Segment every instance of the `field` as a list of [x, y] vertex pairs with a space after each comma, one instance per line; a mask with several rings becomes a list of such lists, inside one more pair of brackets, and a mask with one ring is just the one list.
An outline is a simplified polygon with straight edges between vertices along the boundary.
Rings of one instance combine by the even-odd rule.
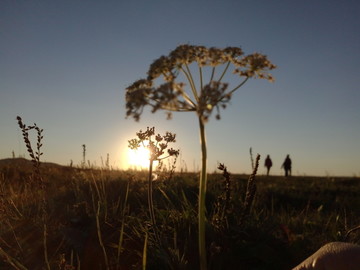
[[[120, 171], [103, 168], [98, 169], [67, 167], [45, 163], [40, 168], [43, 185], [38, 182], [30, 160], [16, 159], [0, 160], [0, 269], [84, 269], [198, 269], [197, 216], [198, 206], [198, 174], [166, 171], [157, 172], [157, 179], [153, 183], [154, 212], [156, 219], [156, 229], [151, 225], [147, 199], [148, 193], [147, 173], [139, 171]], [[220, 171], [209, 175], [206, 203], [206, 241], [208, 265], [209, 269], [278, 269], [290, 269], [327, 242], [334, 241], [345, 241], [360, 243], [360, 232], [351, 230], [360, 224], [360, 182], [358, 178], [307, 177], [255, 176], [256, 192], [253, 200], [245, 200], [249, 175], [231, 175], [228, 179]], [[159, 239], [154, 235], [157, 230]]]

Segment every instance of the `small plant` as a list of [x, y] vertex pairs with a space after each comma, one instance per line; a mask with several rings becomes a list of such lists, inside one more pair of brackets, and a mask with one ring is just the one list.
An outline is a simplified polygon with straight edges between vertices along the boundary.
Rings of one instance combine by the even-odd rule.
[[[34, 168], [34, 174], [36, 183], [40, 185], [42, 196], [42, 205], [41, 210], [42, 208], [43, 234], [44, 258], [47, 269], [50, 270], [50, 266], [48, 258], [47, 243], [47, 211], [46, 188], [46, 184], [41, 174], [40, 169], [40, 158], [43, 153], [41, 152], [42, 142], [43, 136], [42, 135], [43, 129], [40, 129], [35, 122], [33, 126], [28, 126], [23, 123], [21, 117], [17, 116], [18, 125], [22, 131], [23, 138], [28, 152], [31, 158], [32, 163]], [[31, 142], [29, 138], [29, 131], [34, 129], [37, 133], [37, 141], [35, 153], [32, 147]]]
[[[258, 153], [255, 160], [255, 163], [252, 163], [253, 169], [252, 173], [249, 177], [248, 179], [245, 197], [244, 202], [244, 209], [242, 215], [240, 219], [240, 224], [238, 225], [242, 225], [244, 221], [246, 216], [250, 213], [251, 207], [255, 196], [256, 190], [256, 188], [255, 177], [259, 166], [260, 156]], [[252, 158], [252, 154], [251, 156], [251, 160]]]
[[[153, 228], [155, 235], [156, 241], [161, 244], [160, 238], [157, 230], [154, 210], [153, 195], [153, 188], [152, 184], [153, 180], [153, 165], [155, 161], [161, 161], [171, 156], [177, 157], [179, 155], [179, 151], [172, 148], [168, 149], [169, 143], [177, 142], [175, 141], [176, 135], [168, 132], [163, 136], [159, 134], [155, 135], [155, 127], [151, 128], [147, 127], [147, 130], [143, 132], [142, 130], [136, 133], [137, 137], [128, 141], [129, 145], [129, 148], [135, 150], [142, 146], [149, 150], [149, 162], [148, 185], [148, 200], [149, 212], [151, 220], [151, 224]], [[167, 153], [164, 151], [167, 150]]]
[[84, 143], [82, 146], [83, 150], [83, 155], [82, 166], [83, 170], [86, 166], [86, 146]]
[[[42, 135], [43, 129], [40, 129], [34, 122], [34, 126], [27, 126], [22, 122], [22, 118], [18, 116], [17, 117], [18, 124], [22, 132], [23, 138], [28, 152], [31, 158], [31, 160], [33, 164], [35, 175], [40, 182], [43, 182], [42, 179], [40, 171], [40, 156], [43, 154], [40, 149], [42, 146], [42, 142], [43, 137]], [[29, 137], [29, 131], [33, 129], [37, 130], [37, 147], [35, 153], [34, 151], [31, 144]]]
[[107, 170], [110, 170], [110, 160], [109, 153], [107, 153], [107, 158], [106, 159], [105, 166]]
[[215, 203], [215, 207], [213, 216], [212, 218], [212, 222], [215, 227], [221, 229], [224, 225], [225, 220], [226, 222], [227, 217], [231, 212], [230, 206], [231, 194], [231, 183], [230, 174], [227, 170], [227, 167], [223, 164], [220, 163], [218, 166], [218, 169], [223, 172], [223, 191], [218, 197]]
[[[150, 106], [153, 113], [161, 109], [166, 110], [170, 119], [172, 112], [195, 112], [199, 121], [202, 166], [200, 174], [199, 189], [198, 220], [200, 269], [207, 270], [205, 234], [205, 201], [207, 181], [207, 151], [205, 131], [205, 125], [215, 108], [216, 112], [216, 118], [220, 120], [220, 108], [225, 109], [234, 92], [242, 86], [251, 78], [258, 78], [273, 81], [273, 77], [267, 72], [275, 68], [265, 55], [257, 53], [245, 55], [241, 49], [236, 47], [228, 47], [223, 49], [215, 48], [209, 48], [202, 46], [180, 45], [167, 56], [162, 56], [150, 65], [147, 78], [138, 80], [126, 88], [126, 99], [127, 117], [131, 116], [138, 122], [145, 106]], [[230, 66], [234, 66], [232, 73], [239, 76], [240, 82], [229, 88], [229, 83], [224, 83], [223, 80]], [[195, 71], [199, 82], [195, 82]], [[188, 87], [184, 82], [178, 81], [183, 79], [188, 83]], [[160, 78], [164, 78], [162, 84]], [[222, 68], [219, 73], [218, 67]], [[160, 86], [156, 85], [160, 81]]]

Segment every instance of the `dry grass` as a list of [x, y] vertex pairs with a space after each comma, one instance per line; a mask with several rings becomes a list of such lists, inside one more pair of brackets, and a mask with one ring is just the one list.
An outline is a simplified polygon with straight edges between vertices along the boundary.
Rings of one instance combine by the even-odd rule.
[[[48, 229], [47, 244], [49, 265], [51, 269], [142, 269], [145, 253], [147, 269], [178, 269], [196, 269], [198, 264], [197, 247], [194, 241], [197, 237], [197, 175], [175, 173], [171, 180], [161, 180], [154, 182], [154, 209], [161, 237], [170, 254], [157, 246], [154, 235], [149, 229], [148, 219], [146, 174], [132, 172], [82, 169], [56, 166], [43, 166], [42, 175], [47, 184], [46, 190], [48, 201], [47, 225]], [[343, 240], [360, 243], [359, 231], [346, 233], [360, 224], [360, 219], [357, 212], [360, 206], [360, 183], [358, 179], [344, 178], [329, 178], [295, 177], [286, 180], [282, 177], [257, 177], [257, 192], [253, 199], [252, 206], [243, 224], [239, 226], [245, 207], [245, 198], [248, 176], [230, 175], [231, 191], [229, 206], [231, 213], [226, 216], [226, 225], [220, 230], [211, 223], [207, 223], [207, 245], [210, 269], [230, 269], [234, 265], [243, 265], [243, 269], [290, 269], [325, 242]], [[42, 238], [43, 230], [41, 191], [31, 184], [32, 167], [18, 166], [15, 158], [13, 164], [0, 165], [1, 179], [0, 243], [1, 269], [43, 269], [46, 265]], [[212, 220], [217, 199], [225, 194], [224, 186], [226, 182], [221, 174], [210, 174], [207, 199], [208, 220]]]

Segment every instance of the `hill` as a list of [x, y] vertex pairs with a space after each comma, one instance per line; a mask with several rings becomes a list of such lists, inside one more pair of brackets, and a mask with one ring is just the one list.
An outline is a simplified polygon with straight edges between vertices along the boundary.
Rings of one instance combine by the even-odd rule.
[[[0, 159], [0, 169], [1, 169], [5, 167], [20, 167], [25, 170], [31, 169], [33, 165], [31, 160], [30, 160], [23, 158], [8, 158], [4, 159]], [[43, 167], [50, 168], [48, 167], [60, 168], [65, 166], [63, 166], [55, 163], [47, 162], [41, 162], [41, 166]]]

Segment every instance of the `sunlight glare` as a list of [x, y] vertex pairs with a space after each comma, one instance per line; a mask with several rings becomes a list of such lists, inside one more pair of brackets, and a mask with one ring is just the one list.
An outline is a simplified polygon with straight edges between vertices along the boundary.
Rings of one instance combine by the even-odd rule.
[[140, 168], [148, 168], [149, 166], [149, 151], [148, 149], [144, 147], [140, 147], [140, 148], [136, 150], [128, 149], [128, 162], [130, 167]]

